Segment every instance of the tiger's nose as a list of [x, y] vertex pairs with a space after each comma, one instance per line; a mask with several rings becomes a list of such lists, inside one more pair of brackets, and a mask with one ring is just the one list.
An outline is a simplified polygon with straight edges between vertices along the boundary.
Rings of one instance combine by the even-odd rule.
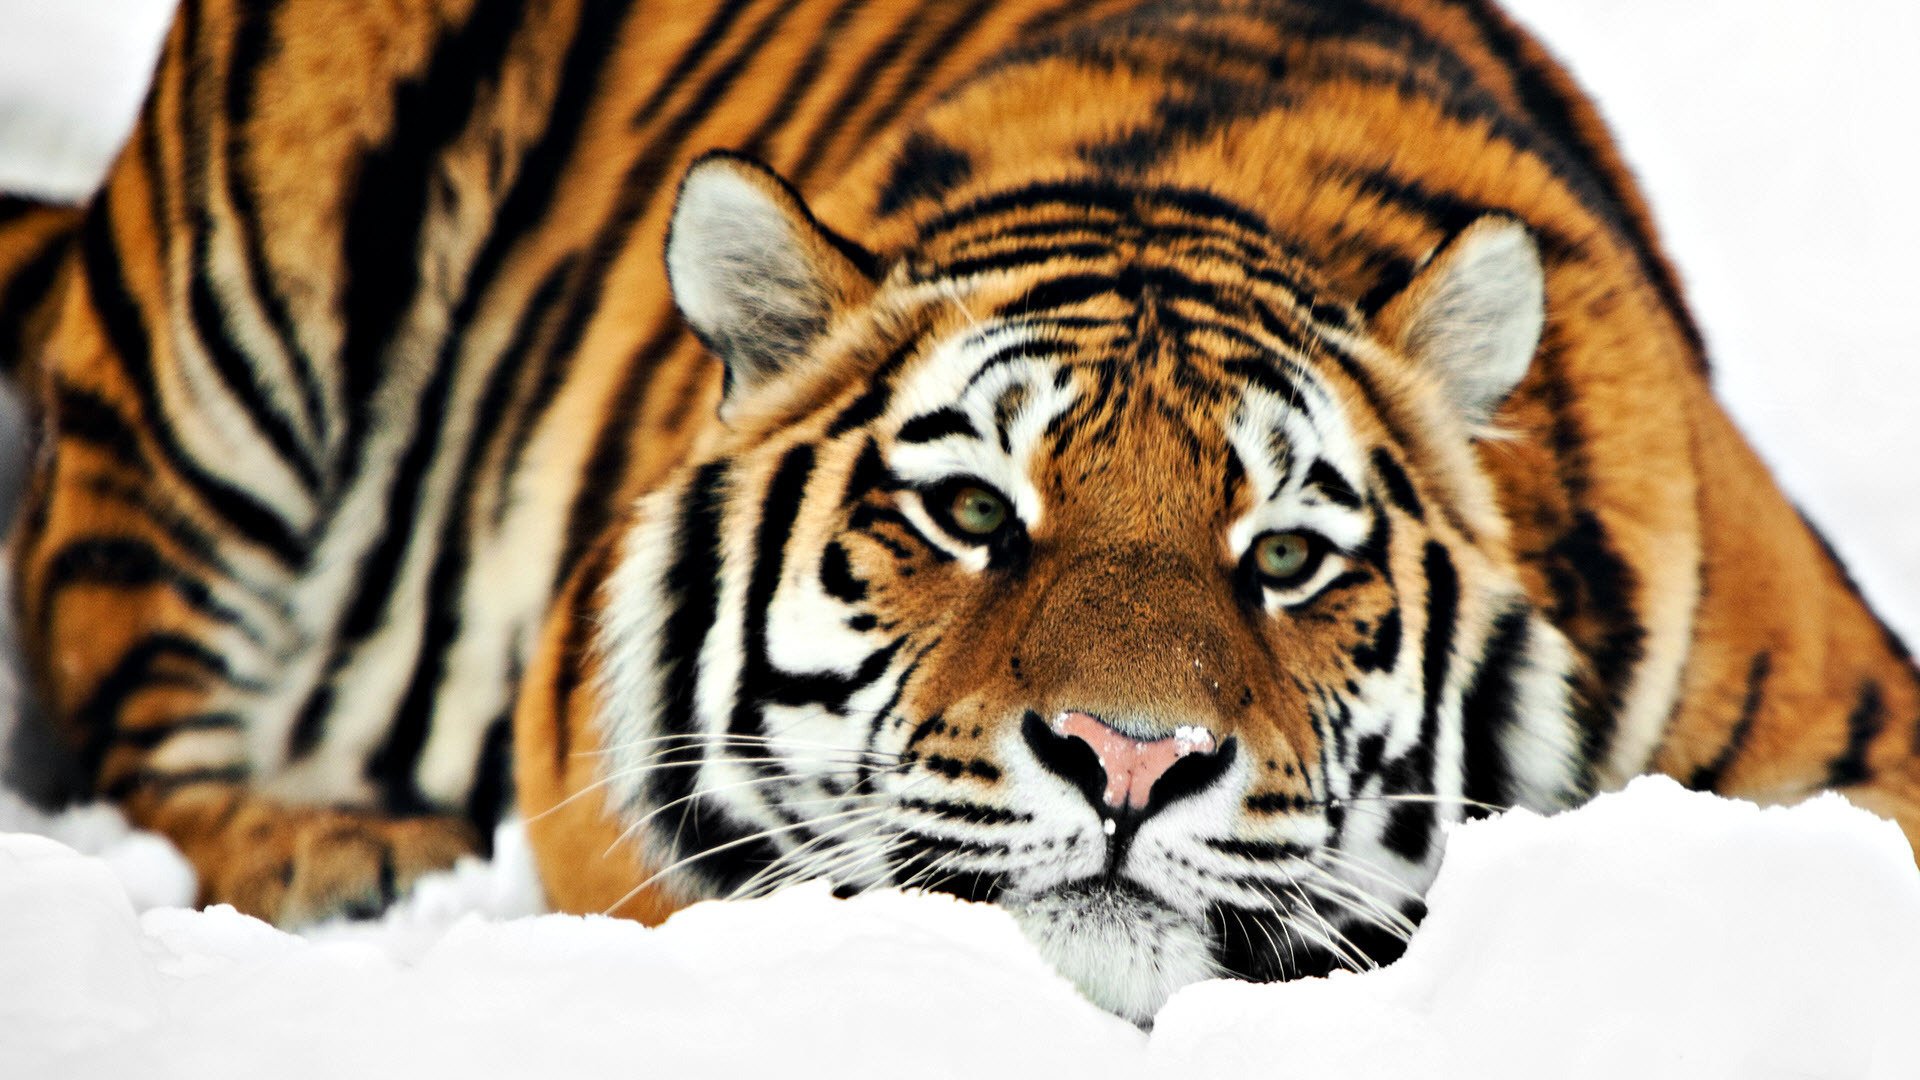
[[[1214, 756], [1219, 748], [1212, 733], [1199, 726], [1184, 726], [1163, 737], [1145, 741], [1127, 734], [1089, 713], [1071, 710], [1060, 713], [1042, 726], [1037, 716], [1029, 716], [1027, 738], [1044, 766], [1079, 786], [1090, 800], [1113, 811], [1145, 811], [1154, 800], [1155, 789], [1180, 762], [1195, 755]], [[1219, 768], [1208, 768], [1207, 782], [1217, 776]]]

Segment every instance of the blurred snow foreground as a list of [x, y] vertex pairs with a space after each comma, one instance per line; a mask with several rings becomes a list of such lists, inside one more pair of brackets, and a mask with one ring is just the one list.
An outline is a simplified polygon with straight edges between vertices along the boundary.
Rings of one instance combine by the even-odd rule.
[[1915, 1077], [1911, 1027], [1920, 1012], [1920, 878], [1900, 831], [1829, 795], [1792, 809], [1760, 809], [1648, 779], [1551, 819], [1520, 812], [1457, 829], [1431, 897], [1431, 912], [1402, 961], [1379, 971], [1283, 984], [1199, 983], [1174, 995], [1149, 1035], [1090, 1006], [1042, 962], [999, 908], [886, 891], [841, 902], [814, 884], [751, 902], [698, 904], [655, 929], [610, 919], [525, 914], [539, 907], [522, 840], [509, 828], [495, 864], [469, 863], [424, 887], [383, 921], [288, 935], [228, 909], [138, 908], [139, 900], [190, 886], [181, 866], [104, 819], [36, 819], [19, 804], [0, 805], [0, 826], [36, 828], [101, 853], [90, 857], [41, 834], [0, 834], [0, 1077], [569, 1076], [996, 1076], [1639, 1077]]

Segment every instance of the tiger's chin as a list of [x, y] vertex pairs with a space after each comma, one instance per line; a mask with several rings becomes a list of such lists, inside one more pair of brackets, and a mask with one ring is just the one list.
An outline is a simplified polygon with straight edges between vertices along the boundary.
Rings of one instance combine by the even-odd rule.
[[1145, 1028], [1173, 992], [1186, 985], [1221, 975], [1203, 923], [1176, 911], [1140, 889], [1104, 881], [1070, 883], [1028, 898], [1001, 900], [1039, 951], [1094, 1004]]

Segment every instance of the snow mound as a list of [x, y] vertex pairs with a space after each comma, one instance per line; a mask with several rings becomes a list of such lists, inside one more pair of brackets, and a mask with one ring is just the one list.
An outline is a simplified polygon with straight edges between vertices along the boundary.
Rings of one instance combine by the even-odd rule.
[[1920, 873], [1899, 830], [1829, 795], [1792, 809], [1761, 810], [1650, 779], [1551, 819], [1518, 812], [1456, 830], [1424, 924], [1403, 961], [1378, 972], [1263, 986], [1210, 981], [1177, 993], [1149, 1036], [1092, 1007], [1042, 962], [1000, 909], [932, 896], [880, 893], [838, 902], [821, 886], [803, 886], [760, 901], [696, 905], [654, 930], [611, 919], [512, 915], [532, 905], [518, 833], [506, 830], [498, 866], [463, 865], [378, 924], [291, 936], [227, 909], [138, 911], [115, 867], [36, 835], [0, 836], [0, 1077], [306, 1077], [434, 1075], [541, 1076], [590, 1075], [1082, 1076], [1557, 1077], [1914, 1077], [1908, 1029], [1920, 1009]]
[[1670, 779], [1650, 776], [1576, 811], [1546, 818], [1520, 811], [1455, 830], [1429, 900], [1430, 912], [1401, 961], [1377, 973], [1271, 986], [1205, 983], [1177, 994], [1160, 1014], [1154, 1049], [1193, 1064], [1195, 1075], [1227, 1075], [1282, 1061], [1294, 1075], [1364, 1078], [1426, 1076], [1527, 1077], [1847, 1078], [1920, 1076], [1910, 1033], [1920, 1010], [1920, 876], [1901, 830], [1829, 794], [1792, 808], [1766, 808], [1687, 791]]
[[197, 884], [193, 868], [174, 846], [158, 835], [133, 830], [118, 809], [107, 803], [95, 802], [52, 813], [42, 811], [14, 792], [0, 786], [0, 833], [30, 833], [50, 838], [80, 853], [98, 857], [113, 875], [136, 910], [192, 904]]

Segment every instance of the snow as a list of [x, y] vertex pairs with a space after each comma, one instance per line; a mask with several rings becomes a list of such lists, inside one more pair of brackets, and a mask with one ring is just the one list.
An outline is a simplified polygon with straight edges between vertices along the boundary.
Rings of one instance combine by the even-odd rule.
[[599, 917], [521, 916], [524, 850], [507, 830], [505, 867], [462, 866], [381, 923], [292, 936], [229, 910], [136, 909], [115, 866], [35, 835], [0, 836], [0, 1076], [203, 1078], [476, 1075], [861, 1076], [1097, 1075], [1106, 1078], [1274, 1074], [1337, 1077], [1914, 1077], [1908, 1031], [1920, 1005], [1920, 879], [1900, 830], [1829, 795], [1795, 808], [1760, 810], [1651, 778], [1552, 819], [1519, 812], [1457, 829], [1431, 899], [1431, 912], [1403, 960], [1380, 971], [1266, 986], [1213, 980], [1176, 992], [1149, 1034], [1092, 1007], [1042, 961], [1003, 910], [938, 896], [879, 893], [838, 901], [819, 883], [753, 901], [695, 905], [656, 929]]
[[[382, 920], [285, 934], [228, 910], [186, 911], [193, 876], [174, 850], [97, 805], [46, 815], [0, 787], [0, 893], [0, 1077], [475, 1075], [990, 1075], [1430, 1077], [1918, 1077], [1906, 1036], [1920, 1012], [1920, 875], [1898, 830], [1832, 798], [1766, 812], [1648, 780], [1551, 819], [1516, 813], [1457, 830], [1409, 954], [1384, 971], [1265, 986], [1209, 981], [1178, 992], [1146, 1034], [1090, 1006], [1042, 963], [1003, 911], [938, 898], [884, 893], [835, 902], [817, 885], [746, 903], [697, 906], [656, 928], [543, 914], [523, 832], [504, 827], [491, 865], [471, 860], [421, 886]], [[1715, 354], [1720, 393], [1789, 489], [1825, 527], [1895, 628], [1920, 638], [1920, 517], [1910, 463], [1919, 459], [1920, 324], [1909, 315], [1920, 286], [1920, 206], [1908, 193], [1920, 148], [1894, 120], [1920, 102], [1920, 7], [1901, 0], [1849, 0], [1825, 5], [1723, 0], [1507, 0], [1597, 95], [1647, 189]], [[172, 0], [0, 0], [0, 186], [76, 197], [90, 186], [126, 129]], [[9, 754], [13, 683], [0, 669], [0, 760]], [[17, 419], [0, 407], [0, 447], [18, 446]]]
[[176, 0], [0, 0], [0, 137], [0, 192], [30, 193], [45, 198], [72, 202], [86, 197], [125, 137], [147, 87], [154, 59], [170, 20]]

